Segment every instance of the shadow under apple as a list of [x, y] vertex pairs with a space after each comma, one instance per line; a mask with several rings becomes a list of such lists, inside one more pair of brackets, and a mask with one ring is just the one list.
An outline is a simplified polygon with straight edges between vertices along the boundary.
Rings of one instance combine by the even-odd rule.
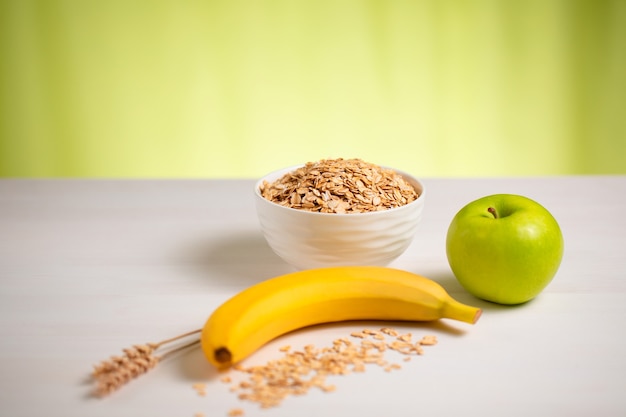
[[505, 313], [519, 310], [531, 304], [534, 300], [531, 300], [525, 303], [513, 305], [500, 304], [481, 299], [471, 294], [466, 290], [462, 286], [451, 271], [447, 271], [445, 272], [430, 274], [429, 278], [437, 282], [444, 287], [449, 294], [459, 302], [480, 308], [483, 310], [483, 315], [485, 312], [492, 313]]

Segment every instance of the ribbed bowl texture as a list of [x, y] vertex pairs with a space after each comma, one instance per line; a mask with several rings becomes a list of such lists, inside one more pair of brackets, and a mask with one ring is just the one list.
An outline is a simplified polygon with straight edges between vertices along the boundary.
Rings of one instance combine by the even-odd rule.
[[406, 250], [414, 237], [422, 216], [425, 198], [425, 189], [421, 182], [409, 174], [395, 170], [419, 192], [419, 198], [409, 204], [396, 208], [375, 212], [344, 214], [311, 212], [282, 206], [266, 199], [260, 194], [260, 187], [263, 181], [272, 182], [299, 167], [295, 166], [276, 171], [260, 179], [255, 185], [255, 199], [257, 212], [262, 231], [268, 244], [275, 253], [285, 261], [299, 269], [308, 269], [332, 266], [353, 265], [369, 265], [386, 266]]

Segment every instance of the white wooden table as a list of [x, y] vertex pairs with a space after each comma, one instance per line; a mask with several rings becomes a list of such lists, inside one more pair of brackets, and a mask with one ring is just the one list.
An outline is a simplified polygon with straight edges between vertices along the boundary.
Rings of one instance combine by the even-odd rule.
[[[591, 177], [483, 179], [424, 179], [428, 193], [423, 221], [412, 245], [392, 266], [416, 272], [439, 281], [456, 299], [482, 307], [485, 313], [475, 326], [448, 321], [426, 324], [391, 323], [397, 330], [410, 331], [417, 337], [433, 333], [440, 342], [392, 373], [375, 367], [362, 373], [333, 378], [335, 393], [314, 392], [285, 400], [280, 407], [261, 411], [256, 404], [241, 402], [203, 358], [199, 348], [170, 358], [105, 399], [92, 398], [89, 375], [92, 365], [135, 343], [155, 342], [202, 326], [209, 314], [226, 298], [253, 283], [294, 270], [271, 252], [261, 235], [253, 205], [252, 180], [0, 180], [0, 415], [13, 417], [168, 416], [225, 416], [232, 408], [242, 408], [247, 416], [450, 416], [457, 415], [504, 416], [626, 416], [626, 177]], [[450, 272], [445, 255], [445, 233], [454, 214], [465, 204], [484, 195], [502, 192], [526, 195], [547, 207], [561, 224], [566, 244], [564, 259], [556, 278], [536, 300], [518, 307], [504, 307], [476, 300], [463, 291]], [[266, 346], [245, 363], [260, 364], [279, 356], [278, 346], [289, 344], [296, 348], [311, 343], [321, 347], [364, 327], [375, 328], [382, 323], [343, 323], [330, 326], [319, 326], [290, 334]], [[206, 397], [199, 396], [191, 385], [206, 383]]]

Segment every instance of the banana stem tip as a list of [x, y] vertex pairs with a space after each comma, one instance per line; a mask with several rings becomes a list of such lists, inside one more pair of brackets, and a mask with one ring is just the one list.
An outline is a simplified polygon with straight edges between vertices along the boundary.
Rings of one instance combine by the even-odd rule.
[[472, 324], [475, 324], [480, 318], [482, 314], [482, 309], [478, 309], [475, 314]]

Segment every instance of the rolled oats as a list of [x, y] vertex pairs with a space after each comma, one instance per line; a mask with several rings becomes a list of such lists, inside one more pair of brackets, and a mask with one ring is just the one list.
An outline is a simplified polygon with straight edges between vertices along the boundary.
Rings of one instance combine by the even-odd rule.
[[[422, 345], [433, 345], [437, 343], [436, 336], [425, 336], [415, 344], [410, 343], [411, 333], [401, 335], [395, 329], [383, 328], [379, 331], [366, 329], [354, 332], [349, 336], [360, 340], [355, 343], [346, 336], [333, 340], [331, 347], [318, 348], [311, 344], [305, 345], [302, 350], [278, 348], [284, 355], [278, 359], [271, 360], [264, 365], [245, 367], [239, 366], [236, 370], [248, 375], [246, 379], [230, 390], [237, 392], [240, 400], [256, 403], [262, 408], [277, 407], [287, 396], [304, 395], [312, 389], [319, 389], [325, 392], [336, 391], [336, 386], [327, 382], [327, 377], [365, 372], [367, 365], [378, 365], [387, 372], [402, 369], [401, 365], [385, 360], [383, 352], [388, 348], [404, 356], [403, 360], [407, 362], [414, 356], [423, 354]], [[384, 341], [379, 340], [379, 336], [383, 336]], [[390, 336], [386, 339], [383, 335]]]
[[392, 170], [357, 159], [325, 159], [315, 162], [309, 162], [273, 182], [264, 181], [260, 187], [261, 195], [268, 200], [286, 207], [314, 212], [347, 214], [380, 211], [406, 205], [419, 197], [417, 190], [399, 174]]

